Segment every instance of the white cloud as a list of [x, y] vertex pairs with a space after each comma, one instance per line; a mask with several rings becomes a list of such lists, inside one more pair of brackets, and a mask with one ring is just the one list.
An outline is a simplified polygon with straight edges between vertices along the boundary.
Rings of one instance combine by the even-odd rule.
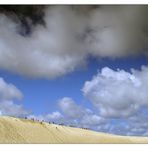
[[50, 114], [47, 114], [46, 118], [50, 121], [54, 121], [62, 119], [63, 117], [61, 113], [57, 111], [54, 112]]
[[0, 101], [0, 106], [1, 114], [3, 115], [12, 116], [19, 117], [23, 116], [23, 117], [28, 114], [29, 114], [29, 111], [25, 109], [24, 108], [22, 105], [14, 103], [14, 102], [10, 100], [8, 101]]
[[14, 99], [20, 99], [24, 96], [23, 95], [20, 90], [16, 88], [13, 84], [9, 84], [5, 82], [3, 78], [0, 77], [0, 99], [9, 99], [7, 100], [11, 99], [9, 100]]
[[81, 118], [84, 114], [84, 109], [80, 106], [75, 103], [72, 98], [67, 97], [63, 97], [65, 98], [60, 99], [58, 103], [59, 106], [63, 113], [70, 118], [77, 118], [75, 119]]
[[119, 118], [126, 117], [130, 116], [136, 113], [140, 107], [148, 105], [148, 97], [147, 99], [148, 93], [147, 89], [148, 87], [148, 80], [147, 76], [148, 72], [148, 68], [143, 66], [141, 71], [140, 71], [132, 69], [131, 73], [127, 72], [123, 70], [119, 70], [115, 71], [107, 67], [105, 67], [90, 81], [85, 82], [84, 86], [82, 90], [84, 94], [84, 96], [88, 98], [93, 104], [96, 108], [97, 107], [100, 112], [101, 115], [105, 117], [115, 117]]
[[42, 115], [37, 115], [29, 114], [27, 117], [30, 119], [34, 118], [33, 119], [42, 121], [43, 120], [47, 122], [58, 122], [58, 123], [62, 122], [63, 118], [63, 116], [60, 112], [56, 111], [48, 114]]
[[93, 113], [94, 114], [87, 115], [89, 114], [85, 114], [85, 116], [81, 119], [80, 124], [81, 125], [84, 127], [88, 127], [93, 129], [97, 128], [95, 127], [98, 126], [106, 122], [106, 120], [100, 116]]
[[114, 122], [110, 122], [112, 119], [104, 124], [100, 124], [97, 128], [97, 130], [105, 132], [107, 132], [115, 134], [124, 135], [141, 136], [148, 136], [148, 126], [147, 121], [148, 123], [148, 119], [145, 115], [144, 117], [143, 114], [138, 112], [138, 113], [131, 117], [123, 120], [124, 119], [115, 119], [114, 118]]
[[5, 115], [18, 116], [23, 116], [29, 113], [29, 112], [24, 109], [23, 106], [18, 104], [14, 103], [14, 99], [22, 99], [23, 95], [21, 91], [12, 84], [10, 84], [6, 82], [5, 82], [3, 78], [0, 78], [0, 111], [1, 115]]

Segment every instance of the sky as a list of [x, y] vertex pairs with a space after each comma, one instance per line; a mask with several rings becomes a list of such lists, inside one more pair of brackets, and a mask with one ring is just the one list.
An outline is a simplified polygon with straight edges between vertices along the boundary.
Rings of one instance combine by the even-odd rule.
[[122, 135], [129, 135], [148, 136], [148, 90], [147, 92], [148, 84], [148, 31], [148, 23], [147, 19], [148, 15], [148, 6], [119, 5], [113, 6], [105, 6], [101, 5], [97, 6], [79, 6], [75, 5], [63, 6], [24, 6], [0, 6], [0, 115], [9, 116], [33, 118], [50, 122], [61, 123], [78, 127], [88, 128], [93, 130]]

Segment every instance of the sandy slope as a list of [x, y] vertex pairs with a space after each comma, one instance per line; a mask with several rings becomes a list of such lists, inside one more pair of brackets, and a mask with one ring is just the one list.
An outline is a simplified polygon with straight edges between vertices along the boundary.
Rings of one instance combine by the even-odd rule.
[[40, 122], [22, 119], [15, 118], [11, 117], [0, 117], [0, 143], [148, 143], [148, 136], [147, 138], [137, 137], [130, 137], [118, 136], [102, 133], [76, 128], [68, 127], [45, 123], [41, 124]]

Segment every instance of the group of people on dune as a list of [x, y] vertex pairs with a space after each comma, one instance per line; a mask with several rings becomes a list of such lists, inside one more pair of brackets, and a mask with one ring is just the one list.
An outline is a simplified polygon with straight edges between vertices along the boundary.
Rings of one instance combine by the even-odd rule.
[[[37, 119], [32, 118], [29, 120], [36, 121], [37, 121], [41, 123], [42, 125], [44, 121], [45, 122], [46, 121], [42, 120], [41, 121]], [[88, 130], [90, 128], [83, 127], [79, 127], [82, 129]], [[56, 124], [58, 123], [52, 122], [47, 122], [50, 124]], [[61, 123], [57, 125], [65, 126], [65, 124], [63, 123]], [[73, 125], [66, 125], [70, 127], [76, 127]], [[28, 119], [26, 116], [25, 119]], [[57, 130], [57, 127], [56, 128]]]

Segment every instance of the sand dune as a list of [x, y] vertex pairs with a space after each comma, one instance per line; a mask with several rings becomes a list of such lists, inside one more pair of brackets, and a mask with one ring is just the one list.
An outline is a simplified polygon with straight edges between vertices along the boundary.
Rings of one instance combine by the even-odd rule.
[[77, 128], [68, 127], [64, 126], [60, 126], [58, 125], [45, 123], [45, 121], [42, 125], [40, 122], [29, 120], [22, 119], [10, 117], [0, 117], [0, 143], [57, 143], [107, 143], [148, 143], [148, 137], [139, 137], [119, 136], [96, 132], [94, 131]]

